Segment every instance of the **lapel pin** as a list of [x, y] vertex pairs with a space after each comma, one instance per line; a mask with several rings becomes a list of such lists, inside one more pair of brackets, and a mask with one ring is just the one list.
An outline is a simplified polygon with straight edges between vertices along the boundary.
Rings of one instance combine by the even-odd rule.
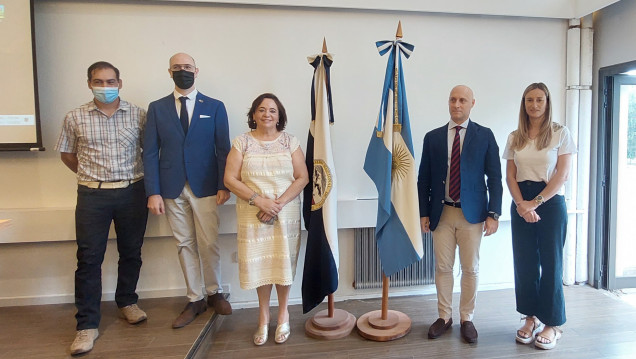
[[201, 103], [203, 103], [203, 100], [201, 99], [197, 100]]

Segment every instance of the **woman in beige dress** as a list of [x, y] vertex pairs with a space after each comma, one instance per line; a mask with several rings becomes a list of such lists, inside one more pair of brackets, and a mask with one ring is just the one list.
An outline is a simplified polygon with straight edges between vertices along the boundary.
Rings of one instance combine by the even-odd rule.
[[239, 276], [241, 288], [246, 289], [256, 288], [259, 301], [259, 324], [253, 339], [255, 345], [262, 345], [267, 341], [269, 324], [269, 305], [272, 286], [276, 286], [279, 306], [278, 321], [275, 336], [275, 343], [284, 343], [290, 335], [288, 305], [289, 291], [294, 278], [300, 243], [300, 217], [301, 207], [299, 195], [308, 182], [308, 174], [303, 153], [298, 140], [293, 136], [283, 131], [287, 121], [285, 109], [276, 96], [266, 92], [254, 100], [248, 114], [248, 125], [251, 130], [234, 139], [227, 161], [224, 180], [225, 184], [237, 197], [237, 203]]

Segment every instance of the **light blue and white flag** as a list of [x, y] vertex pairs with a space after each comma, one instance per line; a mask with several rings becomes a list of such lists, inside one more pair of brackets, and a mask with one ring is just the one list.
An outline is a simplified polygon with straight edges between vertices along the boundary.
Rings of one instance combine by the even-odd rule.
[[398, 39], [394, 41], [377, 41], [376, 45], [381, 55], [390, 54], [386, 70], [380, 110], [365, 159], [364, 170], [375, 183], [378, 193], [378, 209], [375, 233], [384, 275], [389, 276], [415, 262], [419, 261], [423, 255], [423, 245], [420, 225], [416, 170], [402, 67], [402, 55], [408, 58], [415, 47]]

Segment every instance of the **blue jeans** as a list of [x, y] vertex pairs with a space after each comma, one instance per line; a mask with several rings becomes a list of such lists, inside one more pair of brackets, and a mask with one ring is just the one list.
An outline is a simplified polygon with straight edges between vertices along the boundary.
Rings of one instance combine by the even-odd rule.
[[[560, 195], [556, 195], [535, 210], [541, 219], [535, 223], [528, 223], [518, 215], [514, 201], [511, 206], [511, 220], [515, 281], [515, 290], [517, 311], [528, 316], [535, 316], [543, 323], [549, 326], [557, 326], [566, 322], [565, 306], [562, 281], [563, 265], [563, 249], [566, 237], [567, 223], [567, 210], [564, 197]], [[523, 181], [518, 183], [524, 200], [531, 200], [545, 188], [546, 184], [542, 182]]]
[[77, 330], [98, 328], [101, 319], [100, 306], [102, 292], [101, 267], [106, 249], [109, 229], [112, 221], [114, 222], [117, 239], [117, 248], [119, 253], [117, 286], [115, 296], [116, 303], [120, 308], [137, 302], [136, 288], [142, 263], [141, 252], [148, 214], [143, 180], [122, 189], [93, 189], [83, 186], [78, 186], [77, 204], [75, 213], [77, 250], [77, 269], [75, 273], [75, 295]]

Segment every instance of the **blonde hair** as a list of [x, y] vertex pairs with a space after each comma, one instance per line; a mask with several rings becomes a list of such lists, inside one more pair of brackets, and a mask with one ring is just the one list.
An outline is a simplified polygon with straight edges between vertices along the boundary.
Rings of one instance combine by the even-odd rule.
[[521, 100], [519, 115], [518, 128], [513, 133], [513, 137], [511, 145], [511, 149], [516, 150], [522, 150], [530, 140], [529, 134], [530, 124], [530, 120], [525, 108], [525, 98], [528, 93], [529, 92], [536, 89], [543, 91], [546, 96], [546, 108], [535, 143], [537, 150], [541, 150], [547, 147], [550, 143], [552, 139], [552, 132], [557, 130], [563, 126], [552, 122], [552, 112], [551, 97], [548, 89], [545, 84], [540, 82], [541, 83], [533, 83], [528, 86], [523, 93]]

